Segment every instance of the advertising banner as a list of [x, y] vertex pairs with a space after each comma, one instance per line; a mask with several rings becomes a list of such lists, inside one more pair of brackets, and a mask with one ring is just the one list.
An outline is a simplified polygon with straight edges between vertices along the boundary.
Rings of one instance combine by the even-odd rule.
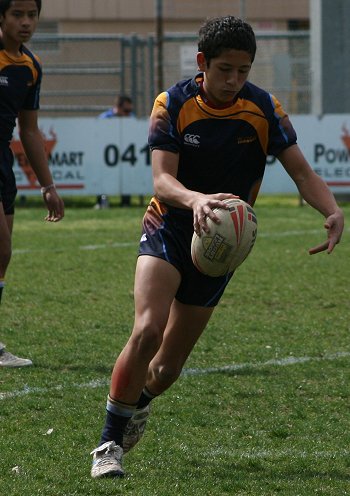
[[[114, 195], [128, 194], [137, 195], [149, 195], [153, 193], [150, 153], [147, 143], [148, 127], [148, 119], [124, 118], [107, 119], [89, 118], [41, 118], [39, 124], [43, 137], [50, 166], [55, 184], [62, 195], [95, 195], [99, 194]], [[321, 117], [296, 115], [290, 116], [298, 136], [298, 143], [306, 158], [317, 174], [321, 176], [335, 193], [350, 193], [350, 115], [340, 114]], [[11, 144], [16, 159], [14, 167], [19, 193], [23, 195], [39, 194], [39, 186], [16, 133]], [[261, 192], [275, 194], [291, 193], [296, 192], [296, 187], [277, 159], [268, 156], [266, 170]]]
[[[152, 176], [150, 164], [150, 151], [147, 143], [148, 121], [134, 118], [97, 119], [93, 118], [58, 118], [50, 119], [42, 118], [39, 122], [54, 182], [62, 195], [87, 195], [104, 194], [108, 195], [131, 194], [152, 194]], [[39, 185], [24, 152], [18, 137], [15, 133], [11, 146], [15, 156], [15, 164], [14, 169], [19, 193], [23, 195], [39, 194]]]

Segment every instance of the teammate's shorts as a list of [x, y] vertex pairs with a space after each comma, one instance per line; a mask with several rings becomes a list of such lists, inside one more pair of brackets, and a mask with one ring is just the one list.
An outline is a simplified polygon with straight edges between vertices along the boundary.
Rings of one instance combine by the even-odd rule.
[[175, 297], [181, 303], [206, 307], [213, 307], [217, 305], [233, 273], [218, 277], [212, 277], [204, 275], [194, 266], [191, 256], [191, 243], [193, 232], [193, 214], [189, 212], [167, 206], [153, 197], [143, 218], [143, 228], [138, 255], [148, 255], [158, 257], [167, 261], [178, 269], [181, 275], [181, 282]]
[[13, 165], [14, 161], [13, 154], [11, 150], [8, 146], [0, 146], [0, 202], [2, 202], [4, 211], [6, 215], [10, 215], [14, 214], [14, 208], [17, 191], [15, 177], [13, 170]]

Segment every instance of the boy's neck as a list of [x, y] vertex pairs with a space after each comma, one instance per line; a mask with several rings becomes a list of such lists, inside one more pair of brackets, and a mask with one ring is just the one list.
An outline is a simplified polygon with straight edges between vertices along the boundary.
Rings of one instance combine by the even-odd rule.
[[231, 107], [234, 102], [234, 101], [219, 105], [212, 101], [211, 102], [210, 96], [206, 90], [205, 88], [205, 84], [204, 79], [200, 82], [200, 94], [205, 104], [214, 109], [220, 110]]
[[0, 39], [2, 47], [9, 55], [14, 57], [18, 57], [22, 56], [22, 52], [21, 47], [22, 49], [22, 44], [14, 43], [10, 42], [5, 38], [4, 37], [2, 33], [0, 33]]

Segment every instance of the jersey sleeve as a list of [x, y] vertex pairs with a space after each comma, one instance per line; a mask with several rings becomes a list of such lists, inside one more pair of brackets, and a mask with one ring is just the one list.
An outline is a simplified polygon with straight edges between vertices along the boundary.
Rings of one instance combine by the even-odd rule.
[[268, 154], [277, 157], [285, 148], [297, 143], [297, 135], [288, 116], [282, 107], [281, 103], [272, 95], [270, 95], [272, 107], [273, 107], [273, 115], [270, 124], [269, 139]]
[[23, 110], [38, 110], [40, 106], [40, 93], [42, 77], [42, 68], [40, 60], [36, 55], [33, 58], [34, 65], [32, 69], [33, 79], [32, 84], [29, 88], [24, 102], [22, 106]]
[[168, 151], [178, 153], [180, 146], [179, 136], [176, 124], [176, 117], [169, 114], [169, 104], [170, 96], [168, 92], [162, 92], [156, 99], [151, 113], [150, 120], [148, 142], [151, 150], [155, 150], [155, 149]]

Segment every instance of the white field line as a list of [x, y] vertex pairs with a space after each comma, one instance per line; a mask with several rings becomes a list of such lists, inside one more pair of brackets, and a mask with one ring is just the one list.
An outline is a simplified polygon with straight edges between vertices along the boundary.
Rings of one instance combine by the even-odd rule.
[[309, 451], [294, 449], [287, 449], [277, 450], [273, 449], [265, 450], [254, 449], [248, 450], [231, 450], [218, 448], [210, 452], [212, 456], [219, 455], [224, 455], [231, 458], [246, 459], [256, 460], [257, 459], [279, 459], [287, 457], [290, 459], [296, 458], [301, 459], [313, 457], [320, 459], [332, 459], [342, 457], [348, 457], [350, 453], [350, 450], [342, 449], [334, 451], [323, 451], [313, 450]]
[[[78, 246], [77, 249], [87, 251], [91, 251], [110, 248], [127, 248], [138, 245], [137, 241], [133, 242], [118, 242], [109, 244], [105, 244], [87, 245]], [[17, 255], [38, 252], [64, 252], [66, 248], [42, 248], [38, 249], [14, 249], [12, 252], [13, 255]]]
[[188, 376], [199, 375], [206, 375], [216, 373], [224, 373], [250, 369], [257, 369], [270, 366], [284, 366], [298, 364], [313, 361], [335, 360], [341, 358], [350, 357], [350, 352], [338, 352], [333, 354], [326, 354], [320, 357], [310, 357], [312, 356], [296, 357], [290, 356], [285, 358], [277, 359], [272, 359], [265, 362], [256, 362], [227, 365], [220, 367], [215, 367], [203, 369], [183, 369], [182, 375]]
[[0, 401], [13, 398], [18, 397], [35, 394], [45, 394], [51, 391], [62, 391], [66, 389], [93, 389], [108, 386], [110, 381], [106, 379], [99, 380], [93, 380], [86, 383], [82, 383], [80, 384], [74, 383], [68, 386], [66, 385], [59, 385], [48, 387], [31, 387], [26, 385], [20, 390], [10, 392], [6, 392], [0, 393]]
[[[205, 375], [217, 373], [222, 373], [233, 372], [243, 370], [256, 369], [273, 366], [284, 366], [300, 364], [307, 362], [333, 361], [338, 359], [350, 357], [350, 352], [338, 352], [331, 354], [326, 354], [320, 357], [305, 356], [303, 357], [289, 357], [278, 359], [272, 359], [265, 362], [250, 362], [219, 367], [184, 369], [181, 375], [185, 377], [190, 376]], [[45, 394], [51, 391], [61, 391], [67, 389], [93, 389], [101, 387], [105, 387], [109, 385], [109, 379], [99, 379], [79, 384], [75, 383], [68, 385], [59, 385], [48, 387], [33, 387], [26, 385], [20, 390], [5, 392], [0, 393], [0, 401], [23, 396], [37, 394]]]
[[[321, 229], [315, 229], [311, 230], [295, 230], [276, 232], [272, 233], [266, 232], [262, 232], [257, 235], [261, 238], [277, 238], [293, 236], [303, 236], [307, 234], [319, 234], [321, 235], [325, 233]], [[136, 240], [132, 242], [117, 242], [109, 244], [83, 245], [78, 247], [79, 250], [92, 251], [96, 250], [112, 248], [112, 249], [127, 248], [138, 245], [138, 241]], [[66, 250], [63, 248], [43, 248], [41, 249], [14, 249], [12, 253], [15, 255], [25, 254], [37, 252], [63, 252]], [[350, 228], [344, 230], [344, 232], [350, 232]]]

